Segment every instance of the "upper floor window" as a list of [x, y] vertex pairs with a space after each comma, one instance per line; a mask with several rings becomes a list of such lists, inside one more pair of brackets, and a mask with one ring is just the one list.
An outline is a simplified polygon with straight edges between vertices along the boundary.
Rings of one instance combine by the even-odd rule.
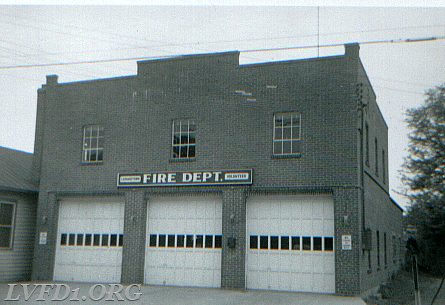
[[196, 124], [194, 119], [182, 119], [178, 120], [174, 120], [172, 123], [172, 159], [188, 159], [195, 158], [196, 132]]
[[375, 175], [377, 176], [379, 175], [378, 168], [378, 162], [379, 164], [378, 155], [378, 141], [376, 137], [375, 139]]
[[369, 126], [367, 122], [365, 125], [365, 163], [368, 167], [369, 165]]
[[97, 163], [103, 161], [104, 137], [104, 130], [102, 126], [98, 125], [90, 125], [84, 127], [83, 132], [83, 152], [82, 161], [85, 163]]
[[382, 150], [382, 179], [384, 184], [386, 184], [386, 172], [385, 155], [385, 150]]
[[301, 114], [297, 112], [289, 112], [285, 113], [278, 113], [274, 115], [274, 130], [273, 147], [273, 151], [274, 155], [296, 155], [300, 154], [301, 124]]
[[6, 202], [0, 202], [0, 248], [11, 248], [12, 246], [13, 227], [14, 221], [14, 210], [15, 204]]

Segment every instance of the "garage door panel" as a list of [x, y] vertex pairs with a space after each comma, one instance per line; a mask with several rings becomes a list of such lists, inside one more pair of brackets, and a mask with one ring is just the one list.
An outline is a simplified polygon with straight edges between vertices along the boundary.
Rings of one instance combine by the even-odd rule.
[[[248, 242], [246, 264], [246, 288], [263, 289], [326, 292], [331, 293], [335, 288], [335, 273], [334, 254], [331, 247], [334, 229], [333, 214], [333, 202], [331, 197], [327, 196], [259, 196], [247, 198], [247, 206], [246, 225]], [[266, 249], [259, 249], [262, 240], [266, 241], [260, 237], [265, 236], [268, 242]], [[258, 245], [250, 246], [251, 236], [258, 241]], [[325, 250], [325, 237], [329, 240]], [[278, 237], [279, 243], [278, 248], [276, 241]], [[260, 214], [261, 220], [256, 216]], [[331, 278], [326, 281], [325, 277]]]
[[214, 197], [160, 197], [150, 199], [148, 206], [148, 214], [147, 229], [148, 235], [166, 235], [167, 245], [173, 245], [163, 252], [159, 247], [150, 247], [147, 239], [146, 258], [146, 267], [163, 265], [161, 259], [148, 263], [151, 253], [155, 252], [158, 256], [168, 260], [168, 265], [174, 272], [158, 269], [161, 274], [154, 275], [153, 273], [145, 272], [145, 284], [160, 284], [152, 276], [163, 277], [168, 285], [211, 287], [220, 287], [220, 279], [214, 280], [214, 274], [217, 270], [220, 275], [221, 261], [221, 249], [215, 247], [215, 235], [221, 235], [222, 229], [222, 203], [220, 198]]
[[[93, 197], [86, 198], [79, 198], [62, 200], [59, 207], [59, 215], [58, 230], [54, 277], [55, 280], [75, 281], [88, 282], [94, 281], [111, 282], [120, 282], [121, 264], [121, 257], [122, 247], [117, 246], [117, 236], [123, 233], [124, 202], [113, 198], [106, 199]], [[115, 236], [116, 245], [110, 245], [110, 239], [112, 235]], [[95, 235], [99, 237], [97, 246], [93, 241]], [[103, 246], [100, 239], [106, 235]], [[64, 235], [65, 241], [61, 240]]]

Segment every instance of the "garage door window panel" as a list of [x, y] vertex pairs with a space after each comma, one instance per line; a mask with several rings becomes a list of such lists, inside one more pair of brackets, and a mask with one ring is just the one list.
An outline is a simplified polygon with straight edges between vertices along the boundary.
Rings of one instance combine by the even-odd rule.
[[289, 236], [281, 236], [281, 250], [289, 250]]
[[269, 249], [268, 244], [268, 236], [260, 236], [260, 249], [263, 250], [267, 250]]
[[306, 237], [306, 236], [302, 238], [303, 241], [302, 246], [303, 244], [302, 250], [305, 251], [310, 251], [311, 249], [311, 237]]
[[292, 250], [300, 250], [300, 237], [298, 236], [293, 236], [292, 239]]
[[168, 235], [168, 242], [167, 246], [170, 248], [174, 248], [175, 246], [175, 235]]
[[333, 237], [325, 237], [324, 240], [324, 250], [327, 251], [331, 251], [332, 253], [333, 249]]
[[177, 248], [184, 248], [184, 242], [185, 236], [183, 235], [177, 235]]

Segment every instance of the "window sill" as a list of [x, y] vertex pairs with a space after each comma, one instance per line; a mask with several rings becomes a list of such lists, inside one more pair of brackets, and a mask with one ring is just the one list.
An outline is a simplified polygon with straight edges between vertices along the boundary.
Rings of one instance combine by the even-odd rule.
[[102, 161], [98, 161], [100, 162], [81, 162], [82, 166], [93, 166], [98, 165], [102, 165], [105, 163]]
[[292, 159], [301, 158], [301, 153], [297, 154], [292, 154], [280, 155], [276, 155], [272, 154], [271, 157], [273, 159]]
[[178, 163], [191, 162], [195, 162], [196, 160], [196, 158], [171, 158], [170, 157], [169, 162], [174, 163]]

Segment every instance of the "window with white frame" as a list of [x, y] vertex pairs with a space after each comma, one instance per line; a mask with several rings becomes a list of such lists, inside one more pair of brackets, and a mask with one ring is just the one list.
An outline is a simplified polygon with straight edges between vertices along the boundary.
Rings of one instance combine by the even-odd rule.
[[84, 127], [83, 132], [83, 142], [82, 161], [85, 163], [99, 163], [103, 161], [104, 139], [104, 130], [102, 126], [98, 125], [90, 125]]
[[181, 119], [172, 121], [172, 159], [191, 159], [195, 158], [196, 134], [196, 124], [194, 119]]
[[13, 229], [14, 223], [14, 214], [15, 204], [7, 202], [0, 202], [0, 248], [11, 248], [12, 246]]
[[278, 113], [274, 115], [274, 127], [273, 150], [273, 155], [299, 155], [301, 151], [300, 152], [301, 129], [301, 114], [297, 112], [287, 112], [285, 113]]

